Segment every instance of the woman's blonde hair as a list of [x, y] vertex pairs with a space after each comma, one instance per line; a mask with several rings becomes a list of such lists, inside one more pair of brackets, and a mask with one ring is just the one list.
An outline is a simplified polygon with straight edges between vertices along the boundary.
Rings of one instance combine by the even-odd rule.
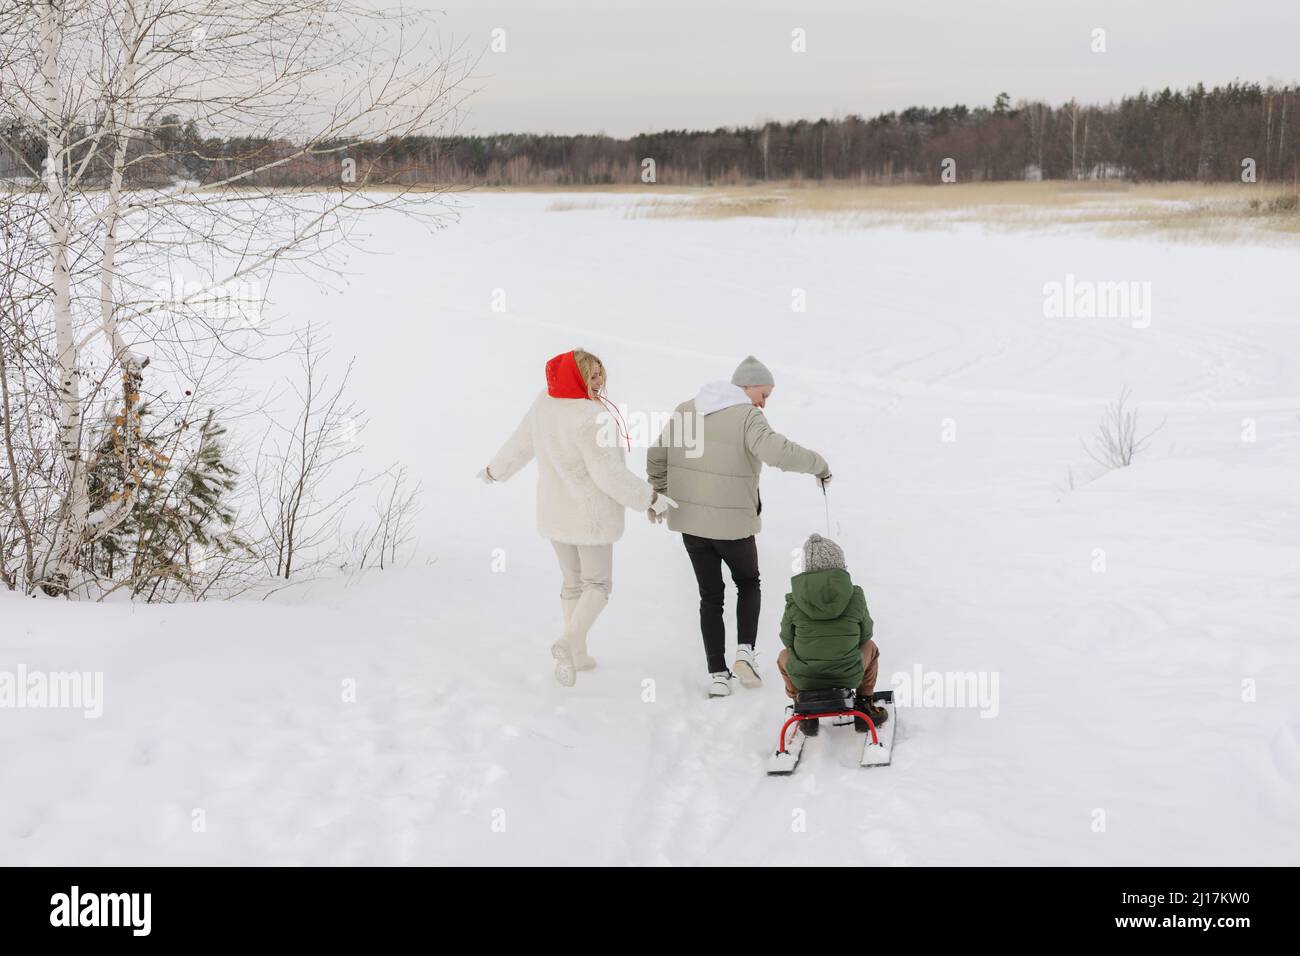
[[593, 377], [597, 371], [604, 372], [605, 368], [602, 362], [596, 355], [581, 349], [574, 349], [573, 353], [576, 364], [587, 390], [589, 399], [595, 400], [597, 396], [591, 385]]

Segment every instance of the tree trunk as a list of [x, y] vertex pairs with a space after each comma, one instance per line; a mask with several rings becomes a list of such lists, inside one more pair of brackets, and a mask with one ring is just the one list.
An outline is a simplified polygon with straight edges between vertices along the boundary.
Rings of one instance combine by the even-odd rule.
[[98, 520], [89, 537], [96, 537], [109, 532], [128, 517], [142, 480], [139, 444], [139, 398], [144, 362], [129, 349], [121, 333], [116, 313], [115, 281], [116, 276], [117, 229], [120, 222], [121, 194], [132, 120], [131, 114], [141, 38], [135, 0], [126, 0], [123, 32], [127, 57], [121, 74], [120, 105], [112, 105], [107, 120], [116, 137], [105, 212], [105, 230], [101, 252], [100, 275], [100, 320], [103, 333], [110, 343], [113, 360], [120, 366], [122, 375], [121, 454], [125, 483], [114, 511]]
[[64, 466], [66, 487], [52, 547], [45, 564], [45, 590], [52, 595], [65, 592], [73, 571], [76, 552], [86, 525], [89, 512], [88, 481], [81, 449], [83, 415], [78, 354], [72, 317], [68, 256], [69, 236], [68, 211], [63, 174], [65, 156], [64, 131], [58, 73], [58, 56], [64, 29], [64, 10], [62, 0], [46, 0], [41, 9], [40, 37], [46, 153], [44, 180], [49, 199], [47, 218], [50, 249], [52, 305], [56, 337], [56, 366], [59, 402], [59, 447]]

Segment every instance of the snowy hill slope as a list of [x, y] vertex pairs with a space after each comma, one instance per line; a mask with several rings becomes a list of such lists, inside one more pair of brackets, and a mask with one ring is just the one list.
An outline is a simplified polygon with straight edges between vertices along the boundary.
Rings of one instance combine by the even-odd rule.
[[[344, 295], [321, 298], [301, 279], [275, 286], [278, 308], [326, 324], [339, 362], [355, 353], [358, 396], [371, 412], [366, 454], [378, 463], [401, 457], [427, 488], [419, 551], [408, 567], [354, 580], [317, 581], [260, 601], [168, 607], [78, 605], [0, 595], [0, 669], [103, 671], [104, 714], [96, 720], [68, 710], [0, 710], [0, 739], [9, 767], [0, 796], [0, 861], [8, 863], [508, 863], [1207, 864], [1300, 862], [1300, 507], [1300, 302], [1289, 248], [1187, 246], [1098, 238], [1082, 230], [1012, 233], [962, 228], [850, 230], [830, 222], [634, 220], [614, 208], [548, 213], [553, 195], [472, 195], [461, 223], [431, 239], [397, 216], [377, 230]], [[831, 523], [876, 618], [883, 679], [915, 671], [997, 675], [996, 707], [903, 708], [893, 767], [859, 770], [853, 733], [826, 727], [789, 780], [762, 776], [784, 703], [773, 663], [793, 549], [826, 519], [811, 479], [765, 472], [761, 649], [767, 686], [721, 701], [705, 700], [693, 578], [679, 539], [633, 515], [615, 554], [615, 594], [590, 641], [601, 666], [568, 691], [552, 682], [547, 648], [558, 627], [558, 577], [550, 547], [532, 531], [533, 471], [488, 489], [471, 480], [541, 387], [544, 359], [581, 344], [608, 362], [611, 395], [635, 412], [666, 411], [752, 351], [773, 367], [779, 383], [767, 413], [775, 428], [824, 453], [832, 466]], [[1151, 282], [1152, 320], [1045, 318], [1042, 286], [1070, 274], [1084, 280]], [[1098, 475], [1079, 445], [1125, 385], [1149, 428], [1165, 422], [1132, 468]], [[806, 290], [808, 311], [791, 311], [792, 289]], [[341, 701], [342, 682], [355, 681], [356, 703]]]

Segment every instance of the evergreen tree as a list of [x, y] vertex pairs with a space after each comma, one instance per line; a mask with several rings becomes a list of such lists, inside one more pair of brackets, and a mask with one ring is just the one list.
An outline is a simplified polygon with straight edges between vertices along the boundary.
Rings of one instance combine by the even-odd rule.
[[[134, 597], [143, 595], [150, 600], [163, 600], [185, 591], [195, 593], [203, 589], [206, 558], [248, 548], [233, 532], [237, 512], [229, 499], [237, 484], [237, 472], [226, 458], [225, 429], [210, 409], [194, 436], [186, 441], [179, 432], [166, 436], [155, 430], [141, 436], [139, 461], [124, 462], [120, 450], [119, 421], [99, 445], [90, 476], [93, 508], [119, 507], [123, 496], [136, 496], [129, 516], [96, 544], [92, 562], [97, 572], [128, 587]], [[179, 446], [174, 458], [162, 454], [162, 447]], [[151, 415], [147, 406], [141, 406], [139, 418], [142, 423]]]

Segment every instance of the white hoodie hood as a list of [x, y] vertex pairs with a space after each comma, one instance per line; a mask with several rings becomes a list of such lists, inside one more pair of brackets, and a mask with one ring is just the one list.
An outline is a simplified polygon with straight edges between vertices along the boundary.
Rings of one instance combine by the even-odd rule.
[[747, 404], [752, 404], [751, 400], [742, 388], [724, 380], [705, 384], [695, 398], [696, 412], [701, 415], [707, 415], [736, 405]]

